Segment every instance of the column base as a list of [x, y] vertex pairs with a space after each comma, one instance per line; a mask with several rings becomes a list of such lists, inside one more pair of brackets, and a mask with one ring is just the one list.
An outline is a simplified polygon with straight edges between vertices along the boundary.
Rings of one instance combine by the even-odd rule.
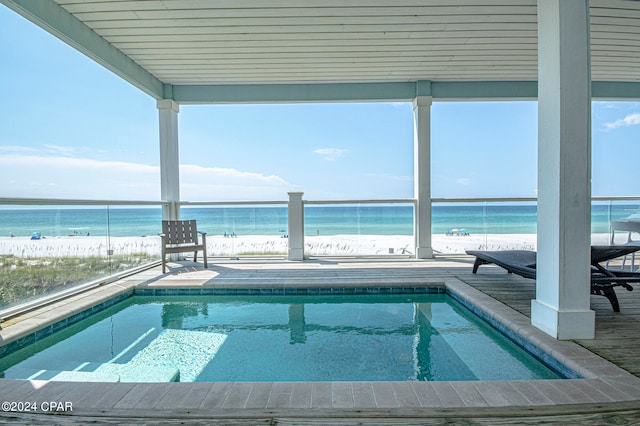
[[430, 247], [416, 247], [416, 253], [415, 257], [418, 259], [430, 259], [434, 257], [433, 249]]
[[304, 250], [302, 249], [297, 249], [293, 248], [295, 249], [289, 249], [288, 254], [288, 260], [295, 261], [303, 261], [304, 259]]
[[579, 311], [560, 311], [537, 300], [532, 300], [531, 307], [531, 319], [532, 325], [555, 338], [559, 340], [588, 339], [594, 339], [595, 335], [595, 312], [591, 310]]

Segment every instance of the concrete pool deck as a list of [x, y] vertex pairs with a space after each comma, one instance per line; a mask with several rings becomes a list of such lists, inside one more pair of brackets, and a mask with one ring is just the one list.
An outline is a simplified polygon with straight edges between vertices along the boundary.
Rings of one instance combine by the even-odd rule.
[[[584, 378], [567, 380], [443, 382], [341, 382], [121, 383], [0, 380], [0, 401], [34, 404], [17, 412], [0, 412], [0, 419], [51, 420], [48, 414], [63, 414], [54, 421], [83, 423], [91, 419], [146, 419], [151, 423], [155, 419], [184, 419], [255, 424], [276, 422], [293, 424], [316, 421], [321, 423], [378, 422], [384, 419], [394, 419], [399, 423], [413, 423], [419, 419], [486, 418], [523, 418], [548, 415], [556, 420], [578, 419], [581, 423], [607, 415], [640, 418], [640, 378], [595, 354], [576, 342], [555, 340], [530, 325], [528, 317], [511, 306], [526, 305], [519, 291], [506, 291], [534, 282], [513, 277], [496, 268], [487, 267], [485, 274], [471, 275], [471, 258], [452, 257], [426, 261], [388, 259], [326, 259], [297, 262], [278, 260], [214, 260], [207, 271], [192, 262], [173, 263], [166, 276], [156, 267], [4, 323], [0, 335], [4, 344], [121, 295], [129, 294], [134, 288], [155, 289], [190, 288], [288, 288], [301, 286], [317, 288], [344, 287], [383, 287], [444, 285], [459, 298], [470, 302], [500, 327], [505, 327], [513, 337], [525, 339], [534, 347], [550, 355]], [[608, 309], [607, 299], [591, 297], [597, 311]], [[636, 297], [633, 291], [621, 299], [623, 317], [628, 297]], [[59, 401], [55, 411], [44, 405]], [[71, 404], [72, 411], [64, 410], [66, 402]], [[491, 290], [484, 290], [492, 281]]]

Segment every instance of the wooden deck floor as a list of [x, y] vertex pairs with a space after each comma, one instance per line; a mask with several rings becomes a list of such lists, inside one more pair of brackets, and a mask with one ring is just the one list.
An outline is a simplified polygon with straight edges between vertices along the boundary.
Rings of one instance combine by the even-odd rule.
[[[66, 397], [75, 396], [81, 409], [71, 413], [18, 413], [0, 412], [0, 423], [14, 421], [32, 424], [120, 424], [426, 424], [580, 424], [589, 425], [612, 424], [637, 424], [640, 420], [640, 387], [628, 387], [630, 393], [617, 402], [591, 394], [592, 403], [573, 403], [571, 398], [585, 399], [585, 392], [598, 392], [585, 383], [580, 392], [569, 383], [554, 385], [556, 397], [567, 401], [548, 405], [509, 404], [506, 400], [491, 403], [482, 389], [491, 392], [491, 382], [476, 386], [463, 385], [447, 387], [446, 382], [436, 383], [427, 388], [439, 392], [439, 404], [415, 404], [407, 400], [401, 403], [399, 392], [397, 405], [389, 408], [373, 407], [365, 410], [344, 408], [340, 401], [332, 401], [331, 394], [323, 407], [303, 409], [264, 408], [259, 411], [233, 408], [222, 411], [204, 407], [209, 394], [214, 396], [218, 389], [235, 389], [235, 385], [181, 384], [148, 386], [143, 384], [96, 384], [89, 394], [81, 388], [59, 383], [39, 391], [26, 388], [15, 381], [6, 381], [0, 389], [0, 397], [7, 401], [19, 395], [55, 398], [62, 391]], [[503, 303], [526, 316], [530, 315], [530, 302], [535, 296], [535, 285], [533, 281], [507, 274], [500, 268], [484, 265], [477, 275], [471, 274], [471, 259], [462, 256], [432, 261], [363, 260], [326, 259], [297, 263], [282, 261], [228, 261], [212, 262], [209, 271], [188, 263], [174, 265], [169, 275], [161, 275], [158, 267], [128, 278], [120, 285], [145, 287], [218, 286], [256, 287], [278, 284], [283, 286], [313, 282], [317, 286], [390, 281], [406, 283], [457, 279]], [[606, 298], [592, 295], [592, 307], [596, 312], [596, 339], [576, 342], [635, 375], [640, 376], [640, 363], [637, 359], [636, 350], [640, 332], [640, 288], [633, 292], [617, 289], [622, 312], [615, 314]], [[169, 399], [182, 402], [172, 409], [163, 404]], [[270, 389], [272, 396], [285, 389], [275, 384]], [[104, 409], [104, 399], [113, 399], [113, 409]], [[384, 385], [371, 384], [373, 392], [384, 391]], [[194, 402], [197, 398], [199, 408], [189, 408], [184, 401]], [[464, 393], [473, 390], [476, 399], [466, 400]], [[589, 383], [611, 387], [612, 383], [597, 380]], [[453, 398], [450, 406], [445, 399], [448, 395]], [[205, 394], [198, 395], [198, 389], [205, 390]], [[188, 395], [199, 396], [189, 401]], [[335, 387], [342, 392], [344, 385]], [[477, 390], [483, 395], [479, 400]], [[136, 389], [145, 390], [141, 395]]]

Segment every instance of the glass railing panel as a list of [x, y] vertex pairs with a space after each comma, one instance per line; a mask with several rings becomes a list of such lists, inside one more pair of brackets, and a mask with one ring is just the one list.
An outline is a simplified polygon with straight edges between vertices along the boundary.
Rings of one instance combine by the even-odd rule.
[[110, 276], [160, 259], [160, 240], [155, 229], [159, 223], [161, 212], [160, 207], [146, 208], [124, 208], [101, 205], [3, 205], [0, 209], [0, 309], [8, 308], [94, 281], [104, 279]]
[[[436, 253], [451, 254], [464, 253], [465, 250], [507, 250], [512, 249], [537, 250], [537, 207], [535, 201], [526, 201], [510, 200], [498, 201], [454, 202], [449, 200], [445, 202], [434, 202], [432, 219], [433, 247]], [[634, 197], [593, 199], [591, 217], [591, 244], [610, 245], [612, 234], [611, 222], [623, 220], [640, 220], [640, 200]], [[628, 240], [628, 234], [616, 234], [615, 244], [624, 243]], [[640, 234], [632, 237], [640, 240]]]
[[612, 201], [608, 200], [596, 201], [592, 201], [591, 220], [591, 244], [602, 245], [609, 244], [611, 235], [611, 221], [614, 220], [612, 214]]
[[[631, 242], [640, 244], [640, 200], [631, 198], [627, 199], [603, 200], [594, 200], [592, 204], [591, 239], [592, 244], [626, 244]], [[615, 222], [620, 223], [628, 222], [637, 223], [638, 232], [634, 231], [636, 227], [630, 228], [623, 225], [621, 229], [616, 229]]]
[[461, 254], [468, 250], [508, 250], [512, 249], [529, 250], [536, 250], [537, 209], [535, 201], [519, 201], [490, 202], [486, 201], [470, 202], [452, 202], [434, 203], [432, 210], [432, 240], [433, 248], [436, 253], [449, 254]]
[[81, 209], [77, 207], [55, 206], [3, 206], [0, 210], [0, 309], [10, 307], [84, 283], [108, 275], [110, 268], [107, 256], [106, 208]]
[[162, 207], [156, 206], [116, 205], [118, 206], [106, 206], [107, 226], [106, 232], [107, 240], [106, 252], [110, 263], [110, 275], [116, 274], [161, 259], [161, 239], [159, 235], [161, 231]]
[[339, 204], [321, 203], [305, 204], [304, 212], [305, 256], [369, 256], [392, 255], [415, 255], [414, 220], [414, 203], [381, 203], [367, 203]]
[[265, 205], [245, 203], [241, 205], [204, 205], [181, 207], [181, 220], [197, 219], [198, 230], [207, 233], [207, 249], [209, 257], [250, 256], [286, 256], [288, 249], [287, 239], [288, 231], [288, 221], [286, 204]]

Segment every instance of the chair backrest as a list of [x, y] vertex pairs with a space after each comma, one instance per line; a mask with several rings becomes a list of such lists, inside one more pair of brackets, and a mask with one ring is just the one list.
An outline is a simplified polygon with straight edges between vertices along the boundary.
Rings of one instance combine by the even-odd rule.
[[640, 232], [640, 221], [636, 220], [628, 220], [624, 221], [612, 221], [611, 224], [612, 229], [617, 231]]
[[196, 223], [196, 220], [184, 220], [186, 221], [178, 220], [179, 221], [171, 220], [162, 220], [162, 230], [165, 235], [167, 244], [174, 244], [178, 245], [185, 244], [198, 244], [198, 235]]
[[625, 242], [626, 243], [638, 242], [640, 240], [635, 240], [632, 236], [633, 233], [640, 234], [640, 220], [624, 220], [622, 221], [611, 221], [611, 228], [612, 229], [611, 236], [611, 245], [615, 244], [615, 235], [616, 231], [623, 232], [627, 232], [627, 238]]

